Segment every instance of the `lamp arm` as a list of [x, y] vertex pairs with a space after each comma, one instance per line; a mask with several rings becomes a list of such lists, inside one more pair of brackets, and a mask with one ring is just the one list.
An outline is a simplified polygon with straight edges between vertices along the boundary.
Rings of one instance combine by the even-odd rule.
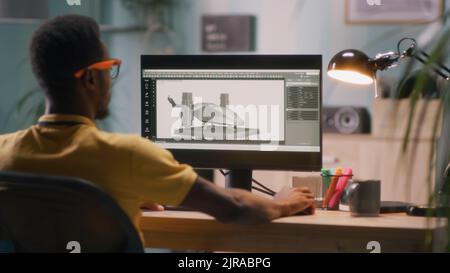
[[396, 66], [399, 61], [401, 57], [398, 53], [394, 52], [387, 52], [385, 53], [381, 53], [376, 55], [375, 58], [369, 60], [369, 61], [376, 71], [377, 70], [383, 71]]
[[[400, 60], [401, 59], [409, 57], [413, 57], [420, 61], [421, 63], [425, 64], [427, 63], [430, 56], [425, 52], [417, 47], [417, 43], [415, 39], [405, 37], [400, 40], [397, 45], [397, 49], [398, 53], [396, 53], [400, 56]], [[441, 63], [436, 63], [436, 67], [431, 68], [438, 74], [445, 79], [448, 80], [450, 79], [450, 69]], [[411, 43], [404, 52], [400, 52], [400, 49], [402, 42], [407, 41]], [[443, 72], [444, 70], [447, 74], [447, 75]]]
[[[446, 80], [450, 80], [450, 69], [441, 63], [436, 63], [437, 67], [436, 67], [431, 68], [438, 74]], [[418, 52], [412, 56], [414, 57], [421, 62], [421, 63], [426, 64], [430, 56], [425, 52], [421, 50], [418, 50]], [[444, 70], [447, 74], [447, 75], [442, 71], [440, 70]]]
[[[415, 40], [411, 38], [404, 38], [399, 41], [397, 48], [398, 48], [398, 52], [389, 52], [378, 54], [374, 58], [369, 60], [375, 71], [378, 70], [382, 71], [393, 67], [397, 66], [400, 61], [409, 57], [413, 57], [425, 65], [430, 57], [426, 52], [425, 52], [417, 48], [417, 44]], [[450, 80], [450, 68], [441, 63], [436, 63], [436, 67], [432, 68], [435, 72], [446, 80]], [[400, 44], [404, 41], [411, 41], [411, 45], [404, 51], [400, 53]]]

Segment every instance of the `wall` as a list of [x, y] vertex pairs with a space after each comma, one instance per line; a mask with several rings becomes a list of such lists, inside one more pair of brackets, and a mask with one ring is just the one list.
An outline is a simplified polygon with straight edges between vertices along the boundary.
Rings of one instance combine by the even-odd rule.
[[[254, 14], [257, 18], [257, 49], [255, 53], [262, 54], [322, 54], [324, 68], [335, 53], [345, 48], [356, 48], [365, 51], [369, 56], [373, 56], [377, 53], [394, 50], [399, 39], [405, 37], [418, 37], [426, 25], [419, 24], [415, 25], [351, 25], [345, 23], [345, 0], [332, 1], [326, 0], [285, 0], [281, 1], [271, 0], [197, 0], [195, 1], [174, 1], [174, 6], [171, 10], [171, 20], [169, 24], [174, 30], [176, 35], [174, 40], [175, 52], [181, 54], [202, 54], [200, 46], [200, 19], [202, 14]], [[323, 99], [324, 105], [356, 105], [371, 108], [374, 86], [363, 87], [337, 82], [325, 76], [323, 80]], [[122, 55], [135, 67], [138, 60], [135, 56], [142, 53], [151, 53], [157, 39], [153, 36], [145, 40], [146, 33], [140, 33], [131, 34], [118, 34], [114, 39], [112, 52]], [[122, 24], [133, 19], [133, 15], [127, 10], [123, 9], [120, 1], [113, 1], [113, 24]], [[138, 75], [137, 71], [130, 71], [133, 75], [133, 82], [128, 81], [128, 86], [118, 85], [127, 89], [139, 90], [139, 81], [135, 81]], [[132, 125], [126, 125], [121, 121], [118, 129], [128, 131], [138, 130], [138, 124], [131, 121]], [[378, 73], [382, 77], [397, 77], [403, 69], [394, 69], [387, 72]], [[129, 55], [130, 52], [139, 53], [134, 55]]]
[[[174, 35], [157, 32], [153, 33], [142, 31], [124, 31], [104, 32], [103, 36], [110, 49], [112, 56], [120, 58], [124, 61], [121, 75], [114, 85], [111, 105], [112, 115], [106, 120], [100, 123], [101, 128], [111, 131], [130, 133], [140, 133], [140, 106], [139, 55], [160, 53], [162, 48], [172, 45], [174, 53], [185, 54], [200, 54], [200, 18], [202, 14], [251, 14], [257, 17], [257, 54], [322, 54], [324, 68], [334, 53], [346, 48], [357, 48], [367, 52], [371, 56], [379, 52], [394, 50], [398, 40], [404, 36], [417, 37], [425, 27], [424, 25], [346, 25], [344, 17], [345, 0], [174, 0], [174, 5], [167, 14], [169, 27], [174, 30]], [[0, 24], [0, 95], [0, 133], [17, 130], [20, 126], [18, 117], [11, 118], [10, 114], [19, 98], [28, 90], [37, 87], [28, 64], [28, 42], [36, 25], [8, 25]], [[68, 7], [63, 0], [49, 0], [49, 11], [52, 16], [63, 13], [78, 13], [91, 15], [115, 26], [131, 26], [141, 23], [137, 14], [123, 7], [121, 0], [104, 1], [98, 0], [82, 1], [82, 7]], [[323, 101], [325, 105], [359, 105], [371, 108], [373, 97], [373, 87], [363, 88], [336, 82], [324, 76], [323, 81]], [[257, 172], [256, 177], [266, 181], [282, 181], [273, 183], [275, 188], [285, 184], [294, 173], [286, 172]], [[400, 74], [401, 68], [380, 73], [381, 76], [395, 76]]]
[[[174, 31], [174, 36], [156, 33], [134, 31], [128, 32], [104, 32], [103, 36], [110, 48], [112, 54], [124, 60], [121, 78], [116, 82], [112, 104], [113, 116], [103, 124], [105, 129], [130, 133], [139, 132], [139, 54], [159, 53], [162, 45], [174, 43], [174, 53], [185, 54], [201, 54], [200, 45], [200, 19], [202, 14], [251, 14], [257, 17], [257, 54], [322, 54], [324, 68], [334, 53], [346, 48], [359, 48], [372, 56], [377, 53], [394, 49], [398, 40], [405, 36], [418, 37], [425, 25], [347, 25], [344, 19], [345, 0], [279, 0], [176, 0], [169, 13], [169, 25]], [[14, 131], [19, 118], [7, 117], [12, 110], [12, 106], [26, 91], [37, 87], [28, 64], [28, 42], [36, 25], [10, 24], [0, 24], [0, 57], [4, 64], [0, 68], [1, 75], [0, 88], [0, 132]], [[124, 8], [121, 0], [105, 1], [98, 0], [84, 1], [82, 7], [69, 7], [63, 0], [49, 0], [49, 14], [53, 16], [65, 13], [79, 13], [105, 19], [106, 22], [118, 26], [135, 25], [139, 23], [136, 19], [136, 14]], [[325, 76], [323, 80], [323, 105], [354, 105], [365, 106], [371, 109], [373, 98], [373, 86], [364, 88], [334, 81]], [[402, 69], [395, 69], [387, 72], [381, 72], [380, 76], [398, 76]]]
[[15, 130], [14, 124], [18, 122], [14, 110], [14, 105], [25, 92], [34, 88], [34, 82], [32, 79], [31, 70], [28, 64], [28, 55], [27, 50], [29, 37], [34, 30], [34, 26], [23, 25], [17, 26], [0, 24], [0, 58], [1, 62], [0, 69], [0, 133]]
[[[175, 31], [175, 38], [169, 40], [168, 35], [159, 35], [166, 43], [173, 43], [176, 54], [202, 54], [200, 42], [200, 19], [202, 14], [251, 14], [257, 16], [257, 49], [255, 53], [262, 54], [323, 54], [323, 68], [335, 53], [345, 48], [355, 48], [365, 51], [370, 56], [395, 49], [398, 40], [404, 37], [418, 37], [426, 25], [350, 25], [345, 23], [345, 1], [313, 0], [245, 0], [198, 0], [194, 1], [175, 1], [174, 7], [170, 10], [169, 25]], [[139, 54], [158, 54], [158, 35], [146, 33], [135, 32], [110, 34], [111, 40], [111, 53], [125, 60], [123, 77], [117, 84], [117, 95], [112, 104], [117, 113], [110, 129], [126, 132], [139, 132], [139, 112], [136, 108], [139, 97]], [[325, 76], [323, 78], [323, 105], [354, 105], [367, 107], [371, 110], [374, 92], [374, 86], [362, 87], [338, 82]], [[124, 9], [119, 1], [113, 1], [111, 10], [113, 24], [120, 25], [132, 24], [136, 22], [135, 17], [129, 10]], [[403, 69], [395, 69], [379, 73], [380, 77], [397, 77]]]
[[[37, 28], [39, 22], [31, 22], [27, 23], [10, 21], [9, 23], [0, 23], [0, 125], [0, 133], [11, 132], [26, 127], [34, 121], [32, 117], [35, 110], [31, 107], [43, 98], [39, 91], [39, 87], [31, 71], [28, 48], [33, 31]], [[47, 9], [50, 17], [68, 13], [74, 13], [86, 15], [96, 18], [100, 17], [100, 9], [101, 0], [96, 0], [84, 1], [82, 6], [78, 7], [77, 6], [69, 7], [64, 0], [49, 0]], [[18, 105], [27, 93], [29, 98], [24, 105], [21, 111], [17, 111]]]
[[[257, 16], [257, 49], [255, 53], [262, 54], [323, 54], [323, 68], [335, 53], [345, 48], [356, 48], [364, 51], [371, 57], [377, 53], [394, 50], [398, 40], [404, 37], [418, 37], [426, 25], [349, 25], [345, 23], [345, 1], [313, 0], [244, 0], [197, 0], [195, 1], [175, 1], [175, 6], [170, 10], [169, 23], [176, 35], [173, 41], [176, 54], [202, 54], [200, 42], [200, 20], [202, 14], [251, 14]], [[117, 85], [118, 90], [112, 104], [116, 114], [110, 128], [115, 131], [130, 132], [139, 132], [140, 127], [139, 122], [139, 54], [150, 54], [158, 50], [155, 39], [147, 33], [116, 34], [111, 43], [113, 53], [126, 61], [124, 77]], [[371, 111], [374, 91], [374, 86], [364, 87], [354, 86], [334, 81], [324, 75], [323, 82], [323, 105], [355, 105], [368, 107]], [[258, 172], [254, 176], [276, 189], [288, 184], [295, 172]], [[133, 22], [130, 12], [120, 7], [120, 3], [113, 3], [113, 22], [118, 25]], [[383, 77], [397, 77], [403, 69], [394, 69], [387, 72], [378, 73]], [[218, 175], [218, 181], [223, 184], [223, 179]]]
[[[325, 68], [332, 56], [342, 49], [353, 48], [361, 49], [371, 56], [381, 52], [393, 50], [399, 39], [406, 36], [415, 37], [424, 29], [424, 25], [349, 25], [345, 23], [345, 1], [313, 0], [285, 0], [281, 1], [271, 0], [248, 0], [244, 1], [234, 0], [225, 1], [221, 0], [202, 0], [198, 1], [189, 1], [191, 5], [183, 4], [183, 8], [180, 7], [175, 17], [180, 19], [176, 22], [176, 28], [182, 37], [181, 53], [200, 53], [200, 15], [205, 14], [252, 14], [257, 16], [257, 53], [266, 54], [323, 54], [323, 65]], [[335, 82], [324, 76], [324, 105], [358, 105], [370, 107], [373, 99], [373, 87], [363, 88]], [[399, 70], [393, 70], [386, 73], [381, 73], [381, 76], [388, 74], [399, 74]]]

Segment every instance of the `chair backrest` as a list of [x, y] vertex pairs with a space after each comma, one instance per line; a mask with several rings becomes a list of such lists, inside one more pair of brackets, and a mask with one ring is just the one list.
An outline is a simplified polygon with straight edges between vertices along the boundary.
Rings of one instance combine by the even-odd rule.
[[0, 252], [6, 246], [14, 252], [70, 252], [74, 251], [87, 252], [144, 252], [139, 235], [129, 218], [110, 196], [97, 186], [81, 179], [74, 178], [12, 172], [0, 172]]

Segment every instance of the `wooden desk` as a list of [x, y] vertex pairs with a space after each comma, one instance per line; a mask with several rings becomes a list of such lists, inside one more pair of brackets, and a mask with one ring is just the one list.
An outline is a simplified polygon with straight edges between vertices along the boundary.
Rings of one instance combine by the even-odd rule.
[[428, 230], [426, 218], [408, 216], [404, 214], [383, 214], [379, 217], [371, 218], [361, 218], [353, 217], [347, 212], [317, 210], [315, 215], [309, 216], [297, 216], [278, 219], [270, 223], [256, 226], [244, 226], [229, 224], [222, 224], [206, 214], [195, 212], [168, 211], [160, 212], [144, 212], [141, 221], [141, 227], [146, 243], [146, 247], [163, 248], [182, 250], [228, 251], [237, 252], [369, 252], [366, 248], [368, 241], [378, 241], [381, 245], [381, 252], [422, 252], [432, 250], [426, 246], [425, 241], [427, 230], [437, 231], [444, 229], [447, 220], [433, 218], [429, 223]]

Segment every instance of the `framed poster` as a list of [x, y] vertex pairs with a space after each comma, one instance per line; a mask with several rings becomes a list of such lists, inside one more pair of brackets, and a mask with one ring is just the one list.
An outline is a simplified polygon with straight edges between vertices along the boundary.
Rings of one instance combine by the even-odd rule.
[[443, 0], [346, 0], [346, 22], [350, 24], [395, 24], [428, 23], [436, 20], [440, 18], [443, 12]]

